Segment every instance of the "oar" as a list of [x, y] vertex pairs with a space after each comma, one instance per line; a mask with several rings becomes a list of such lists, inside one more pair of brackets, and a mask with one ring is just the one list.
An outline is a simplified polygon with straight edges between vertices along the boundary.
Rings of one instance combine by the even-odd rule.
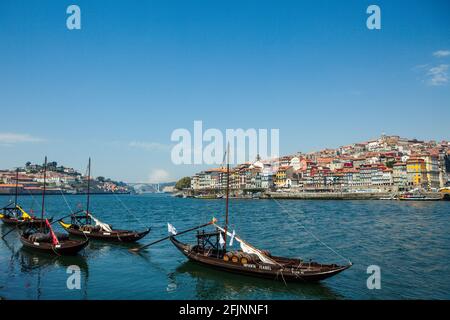
[[216, 220], [214, 218], [213, 220], [205, 224], [179, 232], [175, 235], [171, 235], [155, 241], [140, 247], [134, 248], [129, 249], [130, 252], [138, 252], [143, 249], [153, 245], [160, 242], [168, 239], [173, 236], [177, 236], [182, 234], [190, 232], [194, 230], [202, 228], [210, 225], [214, 223], [215, 223]]

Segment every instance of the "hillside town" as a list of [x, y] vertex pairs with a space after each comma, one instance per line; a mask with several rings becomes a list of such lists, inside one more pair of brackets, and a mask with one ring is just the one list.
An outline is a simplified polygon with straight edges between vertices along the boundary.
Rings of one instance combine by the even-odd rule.
[[[412, 190], [423, 190], [427, 192], [436, 192], [449, 185], [450, 165], [450, 142], [423, 141], [392, 136], [382, 135], [380, 138], [360, 143], [349, 144], [335, 149], [325, 149], [320, 151], [307, 153], [299, 153], [269, 160], [259, 159], [251, 163], [244, 163], [230, 169], [230, 189], [232, 194], [236, 195], [261, 191], [284, 192], [339, 192], [343, 193], [374, 192], [404, 192]], [[191, 189], [194, 193], [221, 192], [226, 188], [226, 168], [213, 168], [201, 172], [191, 177]]]
[[[44, 180], [43, 175], [43, 165], [27, 162], [24, 167], [11, 170], [0, 170], [0, 194], [14, 194], [16, 190], [16, 185], [18, 193], [22, 195], [35, 194], [42, 193], [43, 184]], [[72, 168], [62, 166], [58, 166], [57, 162], [49, 162], [47, 167], [46, 180], [46, 192], [49, 194], [58, 194], [62, 193], [69, 194], [81, 194], [86, 192], [87, 186], [88, 176], [81, 173]], [[103, 177], [90, 177], [91, 193], [130, 193], [130, 188], [124, 183], [111, 180]], [[16, 174], [18, 178], [17, 184], [16, 183]]]

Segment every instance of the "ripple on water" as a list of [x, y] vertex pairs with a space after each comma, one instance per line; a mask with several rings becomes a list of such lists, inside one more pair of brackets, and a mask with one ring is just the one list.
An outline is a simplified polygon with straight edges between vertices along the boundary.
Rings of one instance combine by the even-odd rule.
[[[281, 207], [271, 200], [242, 200], [230, 202], [230, 227], [251, 243], [276, 254], [328, 262], [345, 263], [343, 259], [319, 243], [311, 233], [353, 262], [353, 267], [337, 276], [318, 284], [287, 284], [226, 273], [188, 262], [167, 240], [137, 255], [128, 253], [129, 246], [92, 242], [81, 257], [73, 259], [42, 256], [22, 250], [18, 235], [12, 232], [5, 242], [0, 242], [0, 297], [20, 299], [425, 299], [450, 299], [450, 267], [450, 235], [449, 202], [409, 203], [386, 201], [280, 201]], [[223, 222], [224, 202], [219, 200], [178, 199], [164, 195], [120, 196], [130, 213], [111, 196], [92, 196], [92, 209], [99, 218], [121, 228], [141, 229], [152, 225], [152, 233], [140, 243], [146, 243], [167, 235], [167, 221], [182, 230], [210, 220], [214, 216]], [[69, 290], [66, 285], [67, 277], [66, 268], [72, 264], [79, 264], [82, 273], [81, 290]], [[368, 290], [366, 286], [368, 265], [380, 265], [382, 274], [382, 290]], [[57, 216], [69, 211], [62, 197], [49, 196], [47, 200], [49, 215]], [[68, 196], [68, 202], [74, 209], [85, 197]], [[32, 206], [31, 198], [20, 199], [25, 209]], [[193, 237], [188, 235], [179, 237], [189, 242]], [[1, 225], [0, 231], [3, 235], [9, 229]]]

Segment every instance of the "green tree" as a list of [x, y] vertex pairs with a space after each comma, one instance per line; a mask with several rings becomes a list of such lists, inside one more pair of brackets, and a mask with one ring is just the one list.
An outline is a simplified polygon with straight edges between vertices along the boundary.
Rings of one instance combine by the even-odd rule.
[[183, 177], [176, 183], [175, 188], [179, 190], [181, 190], [185, 188], [189, 188], [191, 183], [191, 178], [189, 177]]
[[390, 168], [394, 168], [393, 167], [395, 163], [395, 161], [390, 161], [386, 162], [386, 167]]

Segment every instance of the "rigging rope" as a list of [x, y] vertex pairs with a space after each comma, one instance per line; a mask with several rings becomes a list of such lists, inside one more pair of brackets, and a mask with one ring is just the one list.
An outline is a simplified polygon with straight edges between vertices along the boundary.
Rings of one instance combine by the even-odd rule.
[[317, 236], [306, 228], [299, 220], [294, 217], [293, 218], [290, 214], [276, 199], [272, 198], [285, 213], [299, 225], [308, 233], [320, 243], [323, 245], [338, 256], [339, 257], [351, 263], [350, 259], [347, 258], [340, 254], [335, 250], [328, 245], [317, 237]]
[[113, 194], [117, 200], [128, 213], [135, 218], [136, 221], [144, 227], [146, 228], [149, 226], [147, 226], [136, 216], [129, 210], [118, 196], [114, 193]]
[[69, 210], [69, 212], [73, 213], [71, 212], [73, 212], [71, 207], [68, 202], [63, 192], [62, 193], [62, 189], [60, 189], [60, 192]]
[[38, 202], [35, 199], [33, 195], [30, 191], [30, 190], [27, 189], [27, 191], [31, 197], [32, 199], [32, 203], [30, 209], [30, 211], [34, 212], [34, 210], [33, 210], [35, 203], [38, 207], [39, 206]]

